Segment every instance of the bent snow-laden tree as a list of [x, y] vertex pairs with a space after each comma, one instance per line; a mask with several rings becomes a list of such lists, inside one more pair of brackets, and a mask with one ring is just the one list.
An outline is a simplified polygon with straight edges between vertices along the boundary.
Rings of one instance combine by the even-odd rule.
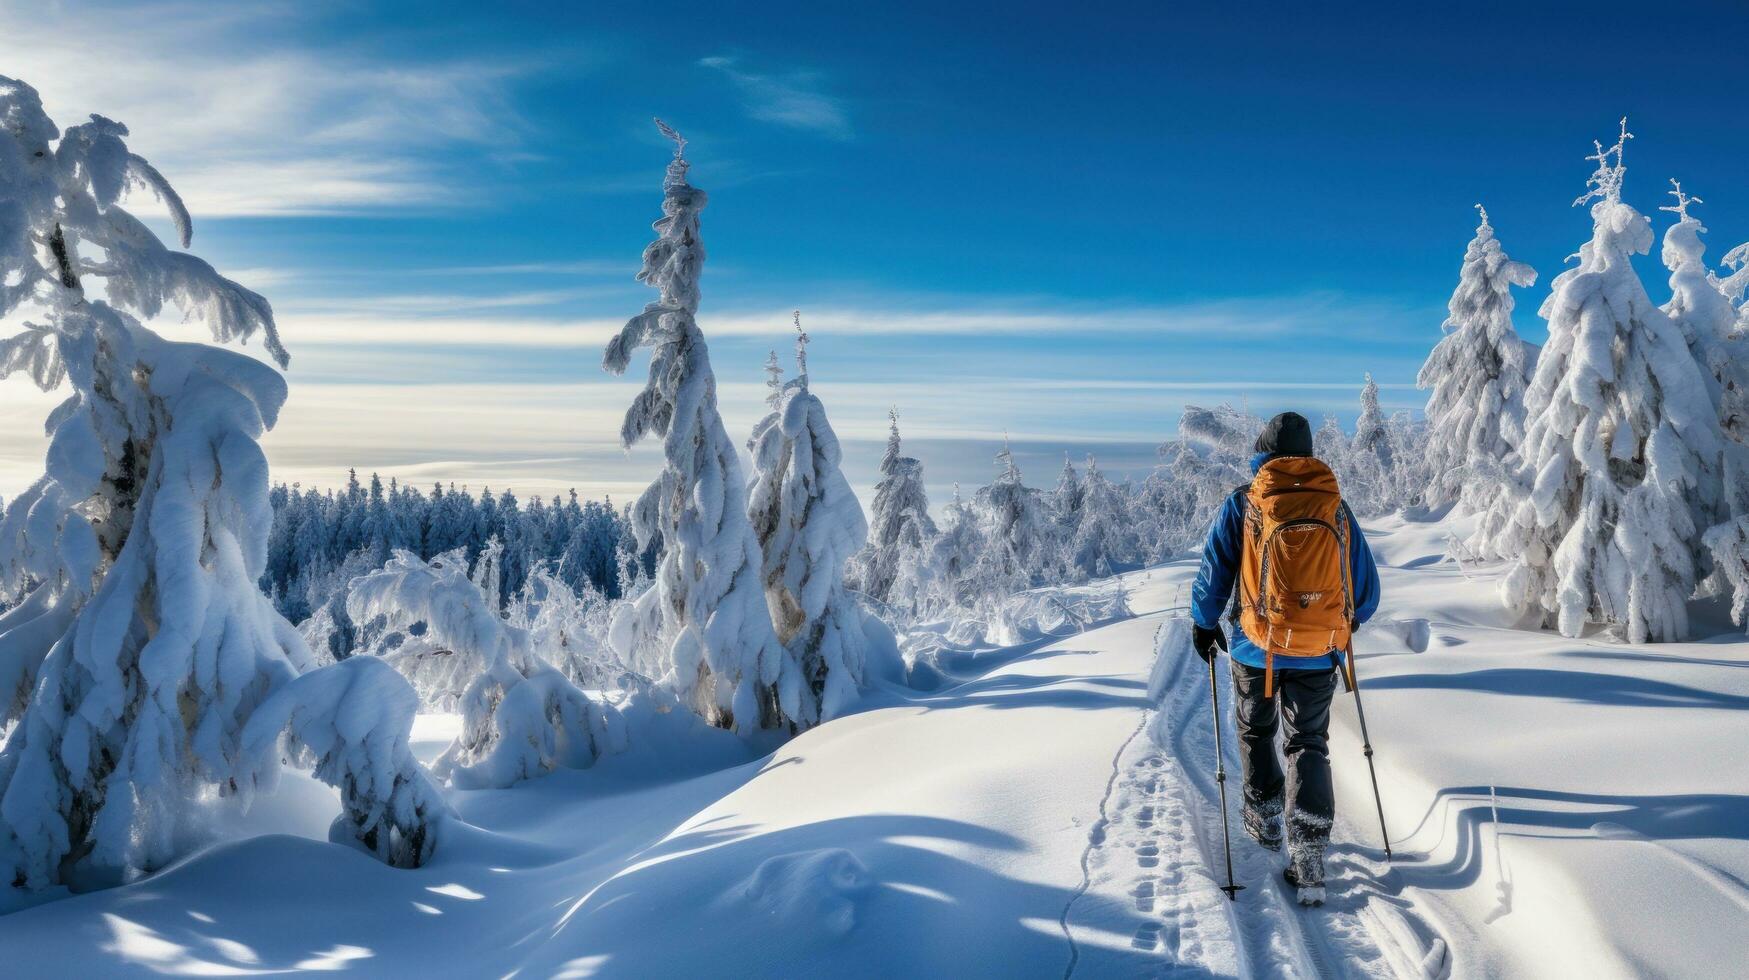
[[1435, 507], [1455, 501], [1468, 489], [1472, 505], [1486, 502], [1498, 481], [1488, 479], [1516, 449], [1522, 435], [1524, 393], [1534, 359], [1534, 348], [1519, 338], [1512, 325], [1512, 286], [1530, 287], [1537, 275], [1529, 265], [1509, 259], [1496, 238], [1485, 209], [1477, 205], [1480, 223], [1464, 257], [1458, 285], [1451, 298], [1443, 336], [1419, 371], [1417, 386], [1431, 390], [1426, 410], [1427, 450], [1425, 461], [1431, 477], [1425, 502]]
[[749, 519], [763, 551], [762, 575], [767, 603], [777, 635], [800, 668], [807, 685], [801, 715], [794, 719], [804, 727], [841, 715], [881, 665], [897, 658], [890, 632], [870, 621], [843, 584], [844, 565], [867, 541], [867, 526], [860, 504], [841, 471], [841, 450], [820, 399], [810, 391], [806, 354], [807, 337], [797, 313], [797, 376], [785, 386], [773, 409], [756, 427], [748, 446], [756, 471], [749, 495]]
[[705, 337], [695, 321], [704, 251], [699, 238], [699, 216], [707, 196], [687, 183], [684, 139], [658, 120], [659, 128], [677, 147], [664, 179], [663, 217], [653, 224], [658, 237], [646, 248], [638, 278], [659, 291], [660, 297], [631, 319], [605, 350], [604, 369], [623, 374], [637, 348], [652, 348], [647, 383], [626, 413], [620, 439], [627, 448], [649, 434], [663, 438], [664, 469], [631, 510], [634, 531], [643, 546], [660, 537], [665, 547], [654, 583], [614, 627], [616, 646], [647, 641], [653, 631], [669, 653], [670, 681], [679, 697], [713, 724], [748, 735], [760, 729], [793, 730], [804, 716], [804, 681], [794, 660], [773, 631], [760, 579], [761, 552], [746, 515], [746, 490], [735, 448], [722, 425]]
[[902, 454], [897, 411], [889, 411], [890, 426], [888, 443], [880, 465], [882, 476], [876, 488], [873, 502], [868, 544], [851, 564], [855, 582], [863, 592], [882, 602], [893, 602], [893, 586], [903, 563], [920, 555], [938, 531], [929, 514], [921, 461]]
[[469, 578], [464, 548], [423, 561], [410, 552], [398, 551], [381, 569], [352, 581], [347, 610], [354, 622], [369, 623], [381, 617], [389, 632], [372, 651], [413, 679], [424, 693], [455, 702], [462, 715], [462, 730], [434, 767], [434, 773], [462, 788], [501, 787], [560, 768], [587, 768], [602, 756], [625, 747], [624, 724], [617, 711], [586, 696], [560, 670], [534, 654], [528, 631], [505, 622], [480, 583]]
[[[46, 474], [8, 506], [0, 523], [0, 583], [20, 601], [0, 619], [0, 727], [17, 722], [0, 753], [0, 878], [12, 886], [109, 883], [160, 867], [175, 856], [194, 800], [204, 786], [243, 800], [272, 782], [281, 758], [276, 738], [243, 739], [243, 727], [257, 707], [309, 665], [308, 648], [259, 590], [271, 520], [266, 461], [257, 442], [287, 397], [283, 378], [269, 365], [213, 346], [165, 341], [121, 308], [150, 318], [170, 304], [203, 321], [220, 342], [260, 336], [281, 366], [286, 362], [268, 303], [187, 253], [173, 252], [116, 201], [130, 185], [151, 190], [167, 206], [184, 246], [191, 232], [187, 211], [162, 177], [123, 143], [126, 127], [98, 116], [59, 135], [30, 86], [0, 76], [0, 314], [37, 309], [42, 318], [0, 343], [0, 376], [23, 371], [46, 391], [67, 383], [72, 393], [49, 416]], [[387, 771], [347, 800], [355, 837], [383, 840], [371, 792], [394, 782]], [[400, 863], [416, 863], [428, 850], [422, 813], [415, 807], [392, 809], [393, 835], [422, 843]], [[105, 299], [86, 293], [100, 282]], [[340, 765], [318, 771], [333, 779]]]
[[329, 831], [332, 841], [353, 843], [395, 867], [417, 867], [435, 851], [443, 823], [453, 814], [433, 780], [413, 755], [408, 741], [420, 700], [408, 682], [385, 663], [373, 657], [357, 656], [301, 675], [280, 688], [249, 719], [241, 735], [246, 751], [263, 757], [272, 752], [284, 731], [293, 750], [311, 758], [316, 776], [340, 790], [343, 810]]
[[1720, 436], [1706, 378], [1677, 325], [1648, 298], [1629, 257], [1649, 251], [1653, 235], [1647, 219], [1621, 200], [1626, 124], [1613, 147], [1597, 146], [1588, 192], [1574, 204], [1592, 203], [1593, 236], [1578, 252], [1579, 264], [1558, 276], [1540, 313], [1549, 323], [1549, 338], [1525, 397], [1527, 420], [1521, 456], [1528, 473], [1529, 495], [1498, 500], [1500, 535], [1489, 551], [1519, 557], [1502, 583], [1503, 599], [1520, 610], [1540, 610], [1563, 634], [1577, 637], [1587, 623], [1611, 624], [1631, 643], [1679, 639], [1687, 632], [1686, 604], [1697, 585], [1696, 537], [1716, 516], [1722, 486]]

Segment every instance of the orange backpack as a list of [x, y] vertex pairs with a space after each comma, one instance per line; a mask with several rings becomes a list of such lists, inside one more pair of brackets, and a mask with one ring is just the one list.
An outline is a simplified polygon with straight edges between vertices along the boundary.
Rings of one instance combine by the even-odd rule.
[[1333, 472], [1314, 457], [1279, 457], [1262, 464], [1247, 493], [1246, 526], [1240, 565], [1240, 624], [1248, 639], [1266, 654], [1265, 698], [1273, 695], [1273, 657], [1318, 658], [1350, 647], [1353, 606], [1349, 559], [1350, 529]]

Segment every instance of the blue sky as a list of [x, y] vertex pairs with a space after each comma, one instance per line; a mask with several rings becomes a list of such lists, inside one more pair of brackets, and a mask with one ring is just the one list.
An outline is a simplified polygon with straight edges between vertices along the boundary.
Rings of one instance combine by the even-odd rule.
[[[334, 484], [349, 464], [415, 479], [629, 494], [652, 473], [649, 452], [620, 453], [613, 434], [635, 384], [598, 371], [602, 337], [648, 298], [631, 277], [657, 211], [665, 148], [648, 119], [659, 114], [690, 137], [694, 182], [710, 192], [704, 310], [730, 432], [745, 433], [757, 415], [765, 350], [788, 350], [788, 310], [800, 307], [814, 337], [812, 373], [843, 437], [852, 482], [869, 485], [892, 403], [939, 497], [949, 481], [983, 482], [1002, 432], [1012, 433], [1030, 483], [1053, 483], [1063, 450], [1095, 452], [1115, 471], [1141, 475], [1186, 401], [1352, 415], [1363, 371], [1378, 375], [1387, 408], [1419, 409], [1413, 373], [1433, 341], [1481, 200], [1509, 252], [1540, 270], [1539, 287], [1520, 293], [1520, 329], [1540, 340], [1536, 305], [1589, 226], [1570, 202], [1582, 189], [1590, 143], [1630, 116], [1628, 199], [1651, 212], [1673, 176], [1703, 199], [1713, 259], [1749, 236], [1749, 106], [1740, 76], [1749, 12], [1742, 4], [1426, 5], [1091, 5], [571, 4], [49, 4], [0, 0], [0, 70], [33, 82], [63, 126], [98, 111], [133, 126], [133, 146], [166, 173], [196, 211], [195, 251], [273, 300], [293, 356], [291, 405], [267, 448], [280, 476]], [[0, 402], [0, 492], [11, 493], [40, 468], [39, 400], [13, 379]], [[1646, 265], [1652, 296], [1664, 299], [1663, 270]]]

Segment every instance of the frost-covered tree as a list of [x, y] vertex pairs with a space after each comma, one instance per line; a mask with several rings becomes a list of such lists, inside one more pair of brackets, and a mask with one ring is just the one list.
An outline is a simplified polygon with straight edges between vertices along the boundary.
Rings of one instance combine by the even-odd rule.
[[586, 581], [579, 593], [544, 564], [534, 568], [511, 605], [507, 618], [513, 626], [526, 630], [535, 653], [562, 671], [572, 683], [585, 690], [608, 690], [632, 669], [601, 641], [607, 636], [612, 603]]
[[1345, 498], [1359, 514], [1388, 514], [1397, 504], [1395, 482], [1393, 445], [1389, 423], [1379, 405], [1378, 386], [1371, 374], [1367, 372], [1361, 392], [1361, 408], [1354, 433], [1347, 446], [1345, 469], [1338, 474]]
[[1633, 643], [1681, 638], [1687, 631], [1686, 604], [1697, 584], [1695, 540], [1719, 510], [1721, 441], [1705, 371], [1690, 351], [1680, 328], [1648, 298], [1629, 257], [1649, 251], [1653, 238], [1649, 221], [1621, 199], [1626, 121], [1617, 142], [1607, 149], [1598, 143], [1588, 190], [1575, 204], [1590, 204], [1594, 235], [1578, 252], [1578, 265], [1559, 274], [1541, 311], [1550, 333], [1525, 398], [1527, 421], [1521, 455], [1529, 476], [1529, 496], [1497, 500], [1494, 509], [1511, 509], [1490, 551], [1516, 558], [1502, 585], [1503, 598], [1514, 608], [1540, 611], [1566, 635], [1578, 636], [1586, 623], [1611, 624]]
[[1051, 514], [1064, 541], [1071, 541], [1080, 522], [1081, 512], [1085, 490], [1082, 479], [1073, 466], [1069, 454], [1065, 450], [1063, 466], [1057, 484], [1050, 494], [1049, 503]]
[[852, 703], [883, 657], [897, 657], [877, 627], [872, 643], [865, 615], [842, 581], [845, 563], [866, 544], [867, 526], [860, 504], [841, 471], [841, 449], [819, 398], [811, 391], [806, 349], [809, 339], [796, 313], [797, 376], [784, 386], [772, 412], [758, 424], [749, 443], [756, 473], [749, 493], [749, 519], [763, 551], [762, 578], [773, 627], [807, 680], [801, 713], [791, 717], [804, 727], [838, 716]]
[[1193, 405], [1186, 405], [1178, 423], [1178, 430], [1181, 437], [1213, 454], [1242, 461], [1250, 455], [1264, 424], [1263, 420], [1244, 409], [1237, 409], [1228, 404], [1221, 404], [1211, 409]]
[[293, 751], [309, 758], [316, 776], [340, 790], [343, 810], [330, 829], [331, 840], [356, 846], [397, 867], [419, 867], [434, 852], [452, 811], [432, 779], [410, 750], [410, 734], [420, 701], [408, 682], [376, 657], [357, 657], [305, 673], [282, 687], [249, 718], [241, 737], [246, 750], [262, 757], [274, 751], [283, 730]]
[[[205, 792], [243, 799], [271, 784], [281, 760], [277, 737], [244, 738], [250, 715], [312, 663], [306, 645], [256, 585], [265, 570], [270, 511], [266, 462], [257, 440], [274, 422], [287, 393], [283, 378], [268, 364], [214, 346], [166, 341], [128, 313], [150, 318], [172, 305], [206, 324], [216, 342], [260, 338], [279, 365], [287, 363], [267, 300], [224, 278], [198, 257], [169, 249], [118, 201], [129, 186], [149, 190], [166, 206], [184, 248], [192, 235], [189, 214], [161, 174], [125, 146], [126, 127], [98, 115], [59, 134], [30, 85], [0, 76], [0, 317], [24, 308], [42, 316], [0, 343], [0, 377], [23, 371], [45, 391], [67, 384], [71, 394], [51, 413], [45, 474], [0, 517], [0, 583], [20, 601], [0, 619], [0, 728], [17, 721], [0, 752], [0, 882], [35, 889], [67, 880], [89, 885], [121, 880], [162, 866], [176, 855], [196, 796]], [[353, 732], [385, 723], [363, 705]], [[416, 863], [424, 850], [396, 855]], [[346, 766], [317, 771], [334, 779]]]
[[1458, 285], [1450, 300], [1443, 334], [1419, 372], [1417, 386], [1431, 390], [1427, 406], [1427, 452], [1421, 459], [1431, 477], [1426, 489], [1428, 505], [1438, 506], [1456, 501], [1468, 487], [1472, 505], [1486, 504], [1496, 483], [1486, 475], [1496, 473], [1507, 456], [1515, 452], [1522, 435], [1524, 393], [1534, 361], [1534, 349], [1518, 337], [1511, 320], [1514, 303], [1510, 288], [1533, 286], [1537, 274], [1529, 265], [1509, 259], [1496, 238], [1485, 209], [1477, 204], [1480, 222], [1464, 256]]
[[1672, 180], [1674, 205], [1660, 208], [1678, 217], [1663, 238], [1662, 260], [1670, 272], [1671, 300], [1662, 308], [1684, 335], [1692, 355], [1704, 367], [1721, 435], [1723, 497], [1718, 505], [1720, 521], [1706, 530], [1703, 539], [1714, 574], [1701, 590], [1706, 593], [1731, 592], [1733, 621], [1742, 626], [1749, 618], [1749, 349], [1749, 343], [1738, 329], [1738, 314], [1728, 293], [1735, 285], [1713, 275], [1704, 262], [1703, 225], [1690, 212], [1690, 207], [1704, 202], [1683, 192], [1680, 184]]
[[1181, 438], [1201, 450], [1194, 460], [1181, 455], [1178, 459], [1181, 471], [1196, 487], [1194, 524], [1200, 539], [1226, 498], [1236, 487], [1249, 483], [1252, 477], [1249, 460], [1264, 424], [1263, 420], [1245, 410], [1223, 404], [1211, 409], [1186, 405], [1178, 425]]
[[411, 552], [397, 552], [384, 567], [351, 583], [348, 611], [355, 622], [381, 621], [387, 631], [370, 650], [408, 676], [428, 699], [454, 701], [462, 716], [462, 730], [434, 767], [435, 774], [464, 788], [501, 787], [559, 768], [586, 768], [602, 756], [625, 747], [624, 723], [616, 710], [585, 695], [556, 668], [535, 654], [528, 630], [508, 624], [477, 581], [469, 578], [465, 554], [458, 550], [424, 562]]
[[803, 716], [804, 677], [772, 628], [760, 579], [761, 554], [746, 514], [746, 489], [736, 451], [722, 424], [705, 338], [695, 319], [704, 251], [699, 238], [699, 217], [707, 195], [688, 184], [683, 138], [658, 120], [659, 129], [676, 144], [664, 181], [663, 217], [655, 223], [656, 238], [645, 250], [639, 279], [659, 291], [659, 298], [631, 319], [605, 350], [604, 369], [623, 374], [637, 348], [652, 348], [648, 379], [626, 414], [620, 434], [626, 447], [649, 435], [663, 438], [664, 469], [632, 508], [633, 527], [642, 545], [661, 537], [665, 547], [654, 584], [615, 627], [616, 642], [640, 644], [653, 632], [670, 657], [668, 680], [680, 698], [713, 724], [747, 734], [762, 729], [793, 730]]
[[880, 464], [881, 478], [877, 485], [873, 502], [868, 543], [852, 563], [851, 580], [865, 593], [882, 602], [891, 602], [893, 586], [903, 560], [914, 563], [938, 532], [929, 512], [921, 461], [902, 453], [896, 408], [889, 412], [889, 440]]
[[970, 582], [980, 601], [994, 601], [1041, 584], [1056, 570], [1055, 538], [1049, 517], [1036, 491], [1025, 485], [1006, 438], [995, 460], [999, 473], [994, 483], [979, 490], [976, 499], [985, 532], [985, 545], [971, 571]]
[[985, 549], [985, 541], [976, 511], [962, 497], [960, 485], [955, 481], [950, 501], [944, 509], [940, 533], [930, 547], [930, 563], [934, 570], [941, 606], [969, 607], [974, 600], [970, 590], [978, 557]]
[[1200, 453], [1181, 435], [1176, 439], [1157, 447], [1159, 462], [1138, 489], [1134, 507], [1136, 528], [1143, 540], [1144, 558], [1151, 562], [1166, 561], [1179, 556], [1206, 535], [1206, 527], [1196, 528], [1202, 481], [1207, 465]]
[[1683, 192], [1680, 184], [1672, 180], [1675, 205], [1659, 208], [1676, 215], [1677, 221], [1665, 232], [1661, 257], [1670, 274], [1671, 299], [1662, 308], [1681, 331], [1695, 359], [1705, 368], [1720, 427], [1726, 435], [1739, 442], [1749, 439], [1749, 341], [1737, 331], [1737, 312], [1727, 292], [1731, 284], [1715, 277], [1704, 262], [1703, 224], [1688, 211], [1691, 206], [1704, 202]]
[[1361, 412], [1357, 419], [1355, 434], [1351, 441], [1351, 447], [1355, 453], [1372, 454], [1378, 458], [1382, 467], [1388, 468], [1390, 464], [1390, 442], [1387, 432], [1387, 423], [1380, 407], [1378, 385], [1369, 371], [1365, 374], [1361, 397]]
[[1078, 522], [1066, 552], [1070, 567], [1083, 577], [1109, 577], [1117, 567], [1137, 561], [1139, 544], [1127, 494], [1110, 482], [1098, 468], [1096, 458], [1089, 453], [1086, 460], [1082, 484], [1082, 500]]
[[1723, 263], [1730, 272], [1719, 279], [1719, 290], [1738, 308], [1738, 322], [1735, 330], [1738, 335], [1749, 333], [1749, 241], [1729, 250], [1723, 258]]
[[1321, 426], [1314, 434], [1314, 454], [1334, 471], [1340, 473], [1345, 465], [1348, 448], [1348, 438], [1336, 416], [1327, 414]]

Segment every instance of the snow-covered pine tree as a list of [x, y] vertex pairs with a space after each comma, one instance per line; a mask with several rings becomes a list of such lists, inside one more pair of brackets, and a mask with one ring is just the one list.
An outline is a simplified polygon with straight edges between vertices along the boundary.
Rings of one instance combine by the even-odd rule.
[[1066, 553], [1071, 566], [1084, 578], [1108, 578], [1119, 565], [1132, 563], [1138, 559], [1139, 543], [1129, 505], [1128, 495], [1110, 482], [1098, 468], [1096, 458], [1090, 453], [1086, 458], [1082, 487], [1082, 501], [1079, 511], [1079, 519]]
[[1731, 271], [1719, 280], [1719, 289], [1738, 309], [1737, 335], [1749, 334], [1749, 242], [1745, 242], [1728, 251], [1722, 260], [1725, 267]]
[[1207, 530], [1192, 527], [1196, 518], [1198, 487], [1205, 464], [1200, 454], [1181, 434], [1178, 438], [1157, 447], [1158, 464], [1138, 489], [1135, 507], [1137, 531], [1142, 535], [1144, 558], [1150, 562], [1166, 561], [1178, 556]]
[[913, 562], [925, 552], [938, 530], [929, 513], [921, 460], [903, 455], [898, 424], [898, 416], [895, 408], [889, 411], [889, 439], [880, 466], [882, 476], [876, 487], [872, 509], [868, 544], [852, 562], [850, 577], [863, 592], [882, 602], [893, 602], [892, 589], [901, 564], [907, 557]]
[[1540, 312], [1549, 323], [1549, 336], [1526, 394], [1526, 434], [1520, 453], [1530, 481], [1528, 496], [1496, 501], [1495, 509], [1511, 509], [1491, 553], [1517, 556], [1502, 584], [1503, 599], [1514, 608], [1539, 611], [1565, 635], [1578, 636], [1587, 623], [1611, 624], [1632, 643], [1678, 639], [1688, 631], [1686, 603], [1696, 588], [1696, 535], [1713, 522], [1719, 508], [1721, 439], [1704, 369], [1689, 351], [1681, 329], [1649, 299], [1629, 259], [1650, 249], [1651, 223], [1621, 199], [1627, 133], [1624, 121], [1617, 143], [1589, 157], [1598, 164], [1576, 206], [1590, 202], [1594, 236], [1579, 249], [1577, 266], [1561, 272]]
[[1682, 332], [1693, 356], [1705, 368], [1720, 427], [1727, 436], [1738, 442], [1749, 441], [1749, 342], [1737, 330], [1737, 312], [1726, 291], [1731, 285], [1713, 275], [1704, 262], [1703, 224], [1688, 211], [1691, 206], [1704, 202], [1683, 192], [1679, 183], [1671, 180], [1676, 204], [1659, 209], [1675, 214], [1678, 220], [1665, 232], [1661, 257], [1670, 274], [1671, 299], [1662, 308]]
[[1690, 207], [1704, 202], [1683, 192], [1680, 184], [1672, 179], [1674, 205], [1660, 208], [1677, 216], [1677, 221], [1665, 233], [1661, 258], [1670, 272], [1671, 300], [1662, 308], [1684, 335], [1691, 353], [1705, 370], [1721, 435], [1723, 498], [1719, 504], [1719, 520], [1702, 535], [1714, 573], [1700, 590], [1708, 594], [1731, 592], [1733, 621], [1742, 626], [1749, 620], [1749, 350], [1737, 324], [1738, 314], [1727, 291], [1735, 285], [1713, 275], [1704, 262], [1703, 225], [1690, 212]]
[[[774, 634], [760, 581], [760, 550], [746, 515], [746, 490], [736, 450], [723, 427], [705, 339], [695, 320], [704, 252], [699, 236], [699, 216], [707, 197], [688, 183], [683, 138], [658, 120], [658, 127], [676, 146], [664, 180], [663, 217], [653, 224], [658, 237], [645, 249], [639, 280], [659, 290], [660, 297], [631, 319], [605, 350], [603, 367], [613, 375], [625, 372], [637, 348], [652, 347], [648, 381], [625, 415], [620, 439], [627, 448], [649, 434], [663, 438], [665, 468], [632, 508], [633, 529], [642, 545], [660, 537], [665, 546], [654, 587], [639, 598], [628, 622], [649, 627], [659, 624], [659, 643], [669, 651], [669, 680], [680, 698], [714, 724], [748, 735], [760, 729], [793, 730], [802, 717], [805, 682], [795, 661]], [[616, 624], [614, 636], [623, 643], [629, 632]]]
[[1340, 473], [1344, 466], [1348, 448], [1348, 438], [1335, 415], [1326, 414], [1321, 426], [1314, 434], [1314, 454], [1333, 471]]
[[1055, 570], [1054, 533], [1037, 492], [1025, 485], [1005, 435], [1003, 446], [995, 458], [999, 474], [993, 483], [979, 490], [976, 497], [985, 531], [985, 546], [973, 566], [969, 581], [979, 603], [993, 602], [1040, 584]]
[[1443, 335], [1418, 373], [1417, 387], [1431, 390], [1427, 406], [1427, 451], [1423, 460], [1431, 477], [1426, 488], [1426, 504], [1436, 507], [1456, 501], [1468, 491], [1467, 500], [1473, 506], [1484, 506], [1492, 498], [1503, 463], [1522, 439], [1523, 397], [1534, 361], [1534, 348], [1518, 337], [1511, 320], [1514, 303], [1510, 288], [1533, 286], [1537, 274], [1529, 265], [1509, 259], [1496, 238], [1485, 209], [1478, 203], [1479, 224], [1464, 256], [1458, 285], [1449, 302]]
[[[183, 845], [191, 798], [208, 789], [243, 799], [273, 783], [281, 760], [276, 738], [244, 739], [250, 714], [312, 663], [303, 641], [259, 589], [271, 520], [266, 461], [257, 441], [273, 423], [287, 393], [283, 378], [268, 364], [218, 347], [166, 341], [125, 311], [151, 318], [169, 304], [204, 322], [219, 343], [259, 336], [279, 364], [287, 363], [267, 300], [222, 277], [194, 255], [172, 251], [117, 201], [130, 185], [152, 191], [167, 208], [184, 247], [192, 234], [188, 213], [161, 174], [125, 146], [126, 127], [99, 116], [59, 134], [30, 85], [0, 76], [0, 317], [28, 305], [44, 316], [0, 344], [0, 377], [23, 371], [46, 391], [67, 383], [72, 393], [50, 416], [46, 474], [10, 503], [0, 521], [0, 584], [21, 600], [0, 619], [0, 727], [17, 720], [0, 753], [0, 883], [34, 889], [71, 879], [87, 885], [118, 881], [165, 865]], [[403, 839], [433, 840], [418, 823], [430, 814], [416, 807], [397, 807], [385, 816]], [[427, 847], [391, 853], [401, 863], [419, 863]], [[355, 835], [380, 837], [374, 824], [351, 826]], [[372, 721], [363, 705], [356, 733]], [[101, 281], [102, 300], [86, 290]]]
[[749, 519], [763, 551], [762, 577], [771, 620], [778, 636], [800, 668], [807, 684], [801, 715], [792, 716], [803, 728], [838, 716], [851, 704], [883, 660], [896, 659], [896, 651], [877, 628], [873, 641], [858, 603], [843, 584], [846, 561], [867, 543], [867, 526], [860, 504], [841, 471], [841, 451], [820, 399], [811, 392], [806, 349], [809, 339], [796, 312], [796, 377], [781, 389], [774, 411], [760, 422], [748, 444], [756, 472], [749, 493]]
[[1394, 509], [1395, 501], [1392, 466], [1393, 461], [1392, 444], [1387, 421], [1379, 405], [1377, 384], [1370, 372], [1365, 374], [1361, 395], [1361, 411], [1357, 419], [1355, 431], [1348, 444], [1345, 471], [1339, 474], [1345, 499], [1356, 512], [1363, 514], [1387, 513]]
[[1065, 450], [1063, 467], [1060, 473], [1058, 483], [1051, 493], [1049, 500], [1051, 515], [1058, 527], [1062, 539], [1066, 542], [1071, 541], [1080, 522], [1082, 505], [1085, 492], [1082, 479], [1073, 466], [1069, 454]]
[[1380, 408], [1377, 381], [1367, 371], [1361, 393], [1361, 412], [1357, 419], [1355, 435], [1351, 441], [1351, 448], [1358, 453], [1369, 453], [1377, 457], [1383, 467], [1388, 469], [1390, 462], [1390, 443], [1386, 429], [1388, 424]]
[[929, 548], [931, 565], [935, 571], [939, 603], [943, 607], [968, 607], [972, 601], [970, 585], [978, 557], [985, 549], [984, 538], [975, 509], [963, 499], [959, 483], [955, 482], [950, 500], [944, 509], [940, 532]]
[[784, 390], [783, 369], [775, 350], [770, 350], [764, 369], [767, 376], [766, 385], [768, 389], [765, 401], [771, 413], [775, 414], [779, 409], [784, 397]]

